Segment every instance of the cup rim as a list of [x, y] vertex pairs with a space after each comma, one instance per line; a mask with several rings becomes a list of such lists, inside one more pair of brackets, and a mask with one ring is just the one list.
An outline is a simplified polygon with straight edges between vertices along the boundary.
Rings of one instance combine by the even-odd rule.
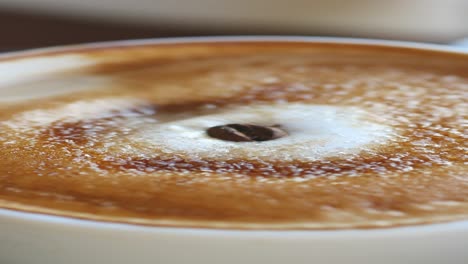
[[52, 53], [65, 53], [93, 49], [122, 47], [137, 46], [156, 45], [160, 44], [199, 43], [248, 42], [263, 41], [299, 43], [325, 43], [336, 44], [367, 45], [394, 48], [407, 48], [421, 50], [462, 54], [468, 54], [468, 49], [462, 46], [447, 44], [440, 44], [395, 40], [337, 37], [307, 36], [292, 36], [270, 35], [255, 36], [251, 35], [239, 35], [235, 36], [202, 36], [155, 38], [150, 38], [91, 42], [87, 42], [79, 44], [60, 45], [54, 46], [13, 51], [0, 53], [0, 63], [4, 60], [14, 59], [24, 57], [46, 55]]
[[365, 229], [342, 229], [320, 230], [281, 230], [231, 229], [186, 227], [152, 226], [114, 222], [92, 220], [30, 212], [26, 212], [0, 208], [0, 220], [5, 219], [9, 220], [20, 225], [25, 224], [52, 225], [67, 228], [72, 228], [101, 231], [102, 230], [115, 232], [136, 233], [184, 236], [234, 237], [251, 238], [276, 238], [319, 239], [325, 238], [333, 239], [338, 237], [345, 239], [355, 239], [390, 238], [397, 237], [399, 238], [454, 233], [468, 232], [468, 220], [457, 221], [444, 223], [425, 224], [409, 226], [392, 227]]
[[[224, 237], [263, 238], [268, 237], [275, 238], [279, 237], [305, 239], [316, 238], [364, 238], [401, 237], [416, 236], [449, 232], [468, 231], [468, 219], [444, 223], [425, 224], [409, 226], [376, 228], [368, 229], [305, 230], [255, 230], [219, 229], [184, 227], [150, 226], [83, 219], [0, 208], [0, 218], [21, 222], [61, 225], [65, 227], [128, 232], [142, 232], [150, 234], [167, 234], [199, 236]], [[365, 45], [395, 48], [408, 48], [418, 50], [441, 52], [446, 52], [456, 54], [468, 55], [468, 49], [461, 47], [438, 44], [389, 40], [354, 38], [303, 36], [211, 36], [209, 37], [192, 37], [156, 38], [109, 41], [57, 46], [2, 53], [0, 55], [0, 62], [23, 58], [38, 57], [52, 53], [68, 53], [90, 49], [154, 45], [162, 44], [197, 43], [250, 42], [261, 41], [311, 43], [325, 43], [336, 44]]]

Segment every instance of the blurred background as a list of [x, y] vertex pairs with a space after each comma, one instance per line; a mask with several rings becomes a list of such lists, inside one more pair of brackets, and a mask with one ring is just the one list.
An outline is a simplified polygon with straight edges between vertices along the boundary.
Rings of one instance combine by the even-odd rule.
[[184, 1], [176, 0], [0, 0], [0, 51], [8, 51], [65, 44], [125, 39], [187, 36], [236, 35], [304, 35], [354, 37], [417, 41], [439, 43], [448, 43], [468, 36], [468, 0], [346, 0], [188, 0]]

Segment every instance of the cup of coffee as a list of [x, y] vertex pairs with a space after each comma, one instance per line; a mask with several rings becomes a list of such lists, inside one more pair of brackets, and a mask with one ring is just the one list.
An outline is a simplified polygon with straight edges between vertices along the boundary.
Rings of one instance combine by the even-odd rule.
[[0, 59], [0, 263], [275, 263], [465, 263], [468, 256], [468, 173], [466, 156], [468, 71], [468, 53], [451, 47], [413, 43], [348, 39], [292, 37], [222, 37], [127, 41], [73, 46], [7, 54]]

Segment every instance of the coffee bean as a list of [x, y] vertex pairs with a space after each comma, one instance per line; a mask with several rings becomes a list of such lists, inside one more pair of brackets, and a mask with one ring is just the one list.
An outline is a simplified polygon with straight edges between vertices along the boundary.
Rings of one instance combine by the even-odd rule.
[[287, 133], [277, 125], [273, 126], [262, 126], [247, 124], [228, 124], [224, 125], [212, 127], [207, 130], [207, 134], [211, 137], [227, 141], [242, 142], [262, 141], [266, 141], [276, 139], [287, 135]]

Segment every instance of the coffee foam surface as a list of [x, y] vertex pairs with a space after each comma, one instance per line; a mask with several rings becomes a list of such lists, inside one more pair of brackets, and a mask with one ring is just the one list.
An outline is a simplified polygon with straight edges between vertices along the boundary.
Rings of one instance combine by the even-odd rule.
[[[17, 101], [37, 98], [86, 90], [92, 90], [104, 85], [106, 78], [97, 76], [69, 74], [66, 73], [81, 68], [95, 65], [96, 61], [77, 54], [72, 54], [68, 55], [61, 55], [38, 58], [24, 58], [0, 63], [0, 101]], [[61, 73], [62, 77], [57, 76]]]
[[[377, 50], [339, 46], [326, 49], [320, 46], [284, 44], [276, 46], [237, 45], [209, 48], [203, 46], [176, 48], [147, 47], [90, 52], [86, 67], [96, 65], [88, 70], [53, 72], [16, 82], [7, 79], [0, 87], [3, 93], [0, 116], [0, 207], [99, 220], [152, 225], [191, 226], [221, 228], [290, 229], [372, 228], [468, 219], [468, 182], [466, 170], [466, 125], [468, 81], [465, 57], [387, 49]], [[227, 123], [251, 123], [261, 125], [280, 125], [289, 132], [289, 136], [269, 141], [233, 143], [207, 137], [206, 128]], [[43, 91], [40, 96], [27, 90]], [[25, 96], [17, 98], [16, 88]]]
[[36, 129], [39, 127], [45, 127], [53, 125], [56, 122], [76, 122], [109, 117], [114, 117], [117, 113], [126, 116], [133, 116], [132, 112], [127, 110], [142, 103], [142, 100], [132, 99], [108, 98], [106, 99], [102, 99], [87, 101], [79, 101], [68, 104], [62, 107], [50, 109], [45, 109], [28, 111], [16, 116], [10, 121], [3, 122], [6, 125], [15, 129], [29, 131]]

